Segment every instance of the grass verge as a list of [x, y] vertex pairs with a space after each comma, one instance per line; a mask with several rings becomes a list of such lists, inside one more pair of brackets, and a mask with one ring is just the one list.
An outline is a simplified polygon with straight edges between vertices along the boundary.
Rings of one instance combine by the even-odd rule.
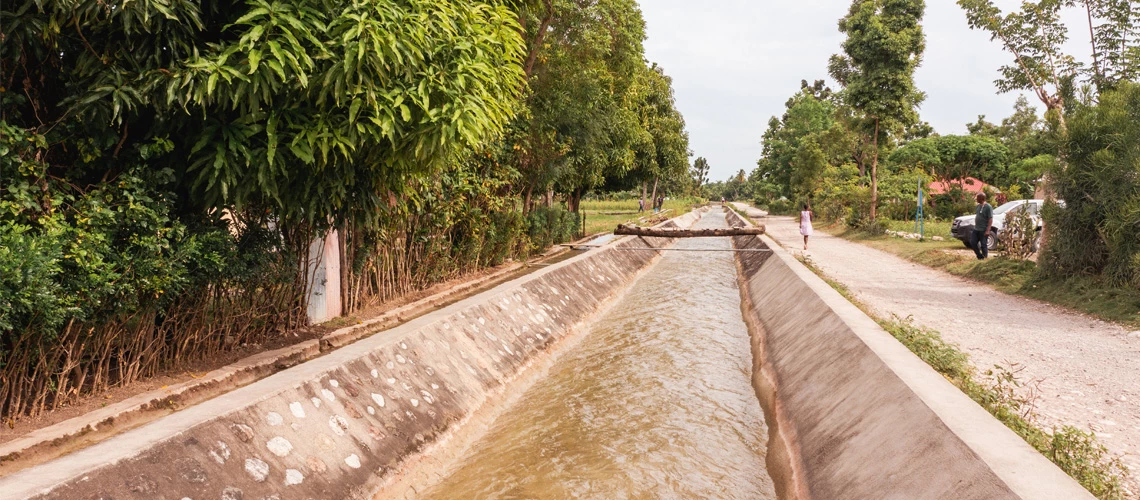
[[1108, 286], [1093, 277], [1078, 277], [1065, 280], [1051, 280], [1037, 277], [1035, 262], [1011, 259], [999, 256], [979, 262], [958, 240], [933, 241], [929, 239], [921, 241], [883, 236], [875, 236], [859, 231], [833, 226], [821, 228], [831, 234], [900, 256], [908, 260], [958, 276], [987, 284], [1002, 292], [1029, 297], [1092, 315], [1101, 319], [1140, 329], [1140, 290]]
[[956, 346], [945, 341], [939, 332], [916, 325], [909, 317], [884, 319], [876, 316], [843, 285], [827, 277], [807, 258], [798, 255], [799, 260], [833, 288], [875, 320], [883, 328], [915, 354], [1074, 479], [1095, 496], [1102, 499], [1124, 499], [1124, 479], [1127, 473], [1121, 461], [1110, 454], [1094, 435], [1071, 426], [1047, 431], [1037, 424], [1034, 409], [1034, 390], [1024, 390], [1024, 384], [1017, 378], [1018, 366], [996, 366], [979, 375], [969, 361], [969, 357]]

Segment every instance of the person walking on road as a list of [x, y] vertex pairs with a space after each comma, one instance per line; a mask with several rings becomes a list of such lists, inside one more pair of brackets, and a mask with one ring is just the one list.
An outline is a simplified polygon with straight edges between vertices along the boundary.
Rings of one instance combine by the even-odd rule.
[[644, 197], [640, 198], [639, 197], [638, 208], [638, 213], [640, 213], [644, 212], [645, 208], [645, 201]]
[[807, 204], [803, 204], [803, 209], [800, 214], [799, 224], [800, 226], [800, 233], [804, 239], [804, 250], [808, 250], [808, 241], [813, 232], [812, 219], [812, 213]]
[[988, 239], [992, 231], [993, 215], [993, 209], [991, 205], [986, 202], [987, 196], [983, 193], [978, 193], [976, 197], [977, 205], [974, 229], [971, 235], [971, 245], [978, 260], [985, 260], [988, 256]]

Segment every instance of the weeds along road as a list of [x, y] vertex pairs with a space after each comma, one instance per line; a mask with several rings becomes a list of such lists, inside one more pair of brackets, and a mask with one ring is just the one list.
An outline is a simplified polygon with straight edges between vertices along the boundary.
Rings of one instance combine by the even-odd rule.
[[1133, 496], [1140, 494], [1137, 478], [1140, 473], [1140, 333], [1045, 303], [1001, 293], [986, 286], [946, 274], [869, 247], [816, 231], [805, 253], [795, 217], [770, 217], [764, 219], [769, 235], [797, 254], [804, 254], [826, 275], [849, 288], [856, 298], [882, 317], [912, 317], [916, 324], [940, 331], [944, 338], [967, 352], [979, 374], [996, 364], [1016, 363], [1019, 379], [1028, 387], [1038, 387], [1036, 403], [1040, 423], [1046, 428], [1068, 425], [1095, 432], [1105, 446], [1119, 456], [1132, 473], [1127, 485]]

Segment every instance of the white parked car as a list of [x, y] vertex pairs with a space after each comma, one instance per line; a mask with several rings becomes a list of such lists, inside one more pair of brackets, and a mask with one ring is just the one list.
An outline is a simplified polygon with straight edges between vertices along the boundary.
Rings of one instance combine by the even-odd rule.
[[[987, 240], [987, 245], [990, 250], [996, 250], [1001, 244], [1002, 233], [1006, 216], [1015, 209], [1023, 207], [1029, 211], [1030, 216], [1036, 223], [1036, 230], [1039, 235], [1043, 227], [1043, 221], [1041, 215], [1041, 210], [1044, 204], [1044, 200], [1016, 200], [1004, 204], [994, 209], [993, 216], [993, 229]], [[951, 235], [963, 242], [966, 247], [970, 247], [970, 240], [971, 234], [974, 229], [975, 214], [958, 217], [952, 222]], [[1065, 202], [1058, 200], [1057, 203], [1063, 207]]]

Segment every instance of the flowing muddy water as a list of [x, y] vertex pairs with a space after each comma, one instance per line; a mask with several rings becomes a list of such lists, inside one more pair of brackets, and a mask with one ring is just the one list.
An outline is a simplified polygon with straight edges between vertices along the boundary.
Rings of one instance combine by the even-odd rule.
[[[775, 498], [774, 488], [765, 468], [767, 432], [762, 411], [750, 384], [752, 364], [748, 334], [740, 312], [740, 296], [731, 252], [669, 252], [593, 325], [583, 341], [555, 361], [547, 376], [521, 394], [517, 402], [502, 414], [439, 483], [416, 496], [435, 499], [484, 498]], [[680, 240], [675, 248], [727, 249], [732, 246], [727, 238]], [[695, 227], [724, 227], [723, 213], [709, 213]]]

